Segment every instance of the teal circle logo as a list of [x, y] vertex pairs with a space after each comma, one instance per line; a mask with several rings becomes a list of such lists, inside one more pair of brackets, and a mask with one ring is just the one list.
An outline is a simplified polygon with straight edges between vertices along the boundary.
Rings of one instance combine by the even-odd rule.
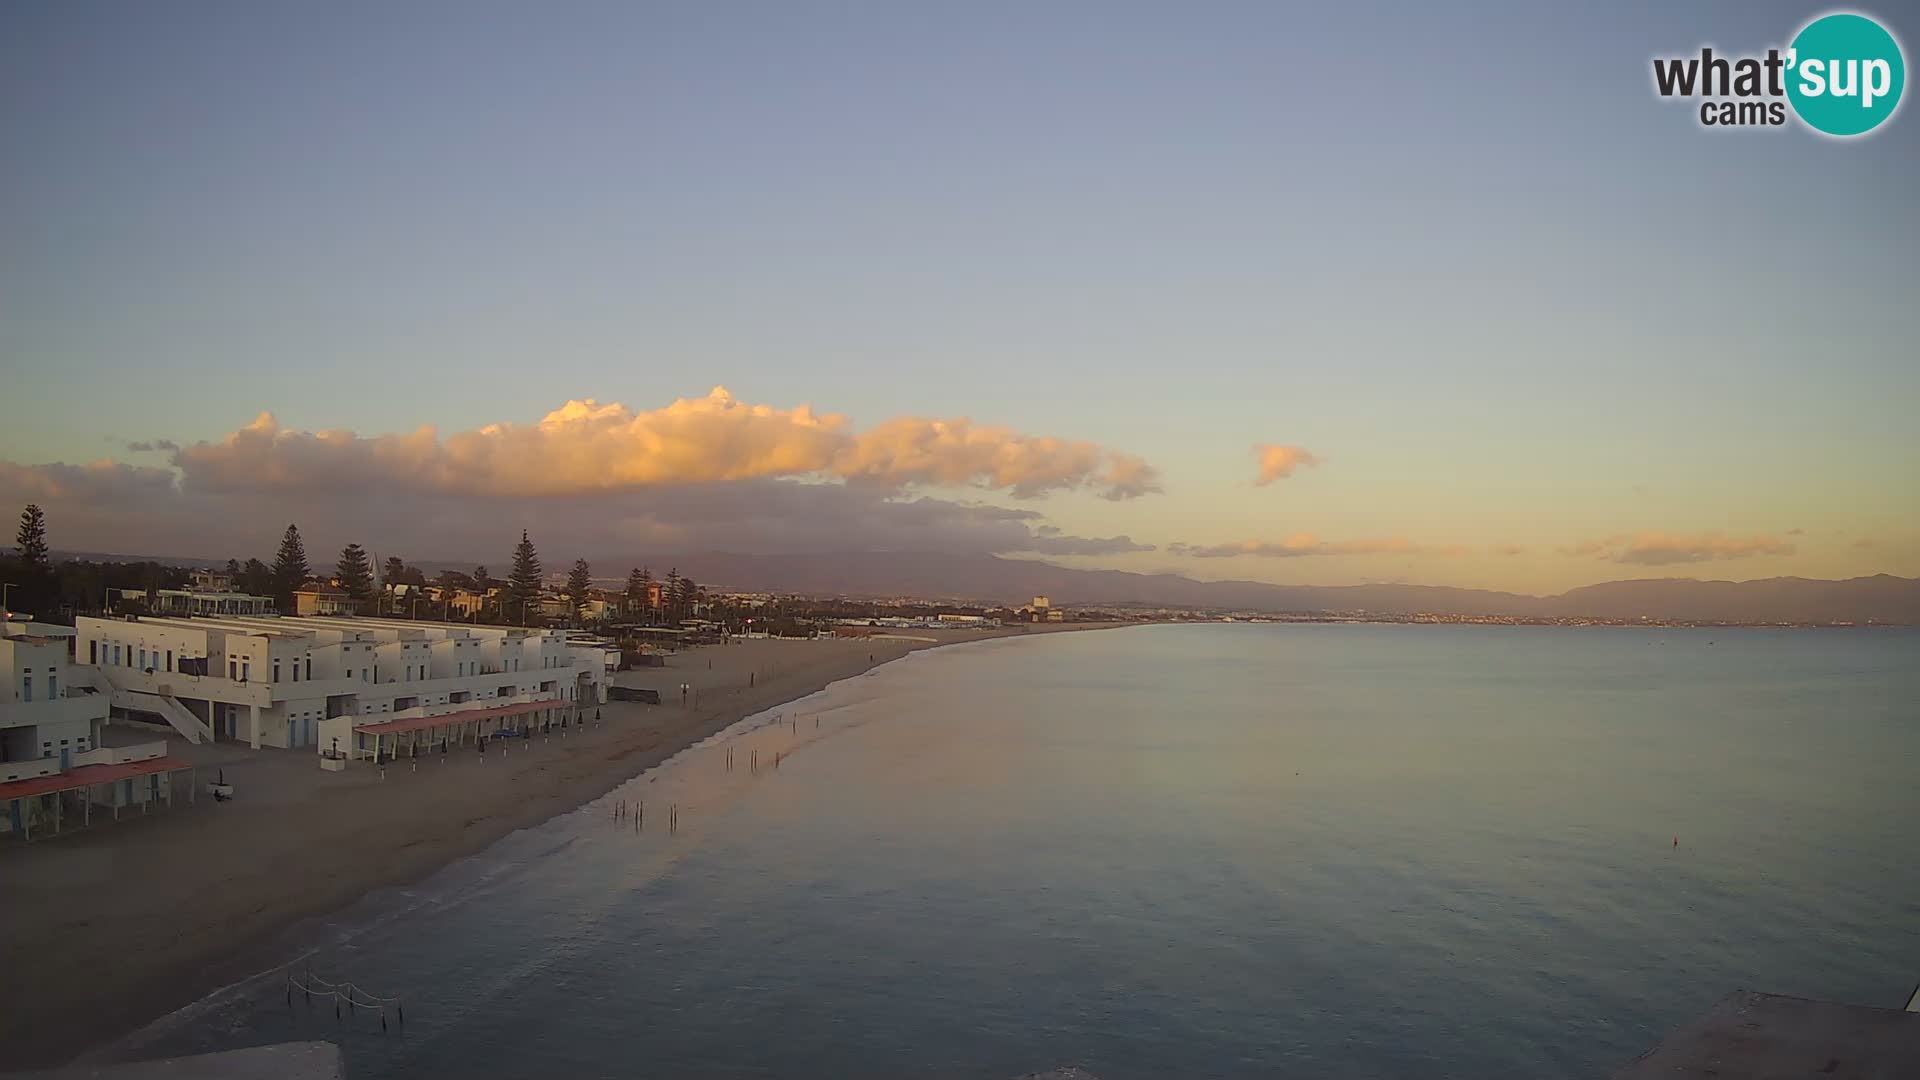
[[1861, 135], [1874, 129], [1896, 112], [1904, 87], [1904, 57], [1894, 37], [1876, 21], [1858, 14], [1840, 13], [1817, 18], [1800, 31], [1789, 46], [1787, 95], [1796, 113], [1809, 126], [1827, 135], [1843, 137]]

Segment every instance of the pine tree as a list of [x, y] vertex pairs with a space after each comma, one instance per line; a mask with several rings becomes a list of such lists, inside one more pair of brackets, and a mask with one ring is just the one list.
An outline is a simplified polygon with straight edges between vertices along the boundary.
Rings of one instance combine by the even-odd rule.
[[509, 580], [509, 592], [517, 608], [522, 624], [526, 621], [531, 605], [536, 604], [540, 596], [542, 580], [542, 567], [535, 548], [524, 529], [522, 539], [515, 549]]
[[28, 504], [21, 513], [16, 539], [16, 555], [37, 573], [45, 573], [50, 569], [49, 552], [46, 537], [45, 514], [37, 504]]
[[275, 598], [282, 612], [292, 612], [294, 607], [293, 593], [304, 585], [311, 575], [303, 543], [296, 524], [289, 524], [281, 541], [272, 570], [272, 579]]
[[624, 595], [624, 610], [629, 617], [644, 604], [647, 593], [647, 579], [643, 568], [635, 567], [631, 570], [627, 580]]
[[237, 559], [231, 558], [226, 562], [225, 572], [230, 579], [237, 579], [240, 574], [242, 569], [241, 565]]
[[592, 580], [590, 567], [585, 559], [577, 559], [568, 576], [566, 588], [568, 597], [574, 613], [578, 617], [583, 613], [588, 603]]
[[695, 610], [698, 598], [698, 588], [692, 577], [682, 577], [678, 583], [676, 594], [676, 606], [681, 610], [683, 618], [693, 617]]
[[483, 565], [477, 565], [471, 576], [473, 590], [484, 596], [487, 590], [494, 587], [495, 583], [491, 577], [487, 567]]
[[357, 610], [364, 611], [364, 605], [372, 598], [374, 591], [373, 571], [369, 557], [364, 549], [356, 542], [343, 548], [336, 566], [336, 571], [341, 587], [352, 599]]
[[680, 617], [677, 611], [679, 596], [679, 588], [680, 576], [675, 568], [670, 568], [669, 572], [664, 581], [664, 586], [662, 592], [662, 600], [665, 611], [666, 621], [670, 623], [677, 622]]
[[400, 557], [389, 557], [384, 561], [382, 575], [383, 584], [390, 585], [405, 583], [407, 574], [407, 566]]

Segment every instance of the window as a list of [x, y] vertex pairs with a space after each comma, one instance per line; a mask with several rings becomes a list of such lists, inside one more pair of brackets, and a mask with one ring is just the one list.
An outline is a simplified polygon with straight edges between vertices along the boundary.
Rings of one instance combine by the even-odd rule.
[[147, 650], [143, 647], [138, 650], [138, 660], [137, 667], [144, 670], [148, 667], [147, 660]]
[[118, 644], [114, 644], [112, 653], [113, 657], [112, 662], [113, 666], [122, 666], [121, 651], [121, 646]]
[[281, 681], [281, 669], [278, 657], [273, 660], [272, 677], [272, 682], [277, 683]]
[[229, 658], [229, 680], [238, 679], [238, 664], [236, 660]]
[[48, 676], [48, 695], [49, 699], [57, 699], [59, 695], [57, 681], [57, 674], [50, 669]]
[[312, 679], [311, 670], [311, 659], [310, 657], [305, 660], [306, 671], [306, 675], [309, 681]]
[[32, 677], [27, 676], [22, 679], [22, 700], [26, 702], [33, 701]]
[[241, 662], [241, 669], [240, 678], [242, 682], [250, 680], [250, 659], [243, 659]]
[[89, 664], [98, 665], [99, 642], [96, 640], [89, 640]]
[[170, 649], [166, 651], [166, 670], [171, 671], [173, 670], [173, 650]]

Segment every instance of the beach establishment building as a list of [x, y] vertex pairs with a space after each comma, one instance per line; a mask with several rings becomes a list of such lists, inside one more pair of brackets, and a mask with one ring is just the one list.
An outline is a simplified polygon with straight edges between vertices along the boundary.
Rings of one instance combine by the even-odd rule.
[[133, 746], [102, 747], [101, 734], [109, 713], [109, 702], [71, 660], [76, 636], [72, 628], [9, 619], [0, 633], [0, 672], [5, 674], [5, 690], [0, 695], [0, 833], [30, 838], [37, 832], [59, 833], [62, 827], [90, 823], [94, 807], [105, 807], [117, 818], [121, 807], [173, 799], [173, 776], [190, 763], [166, 756], [164, 739]]
[[514, 706], [538, 706], [520, 715], [525, 723], [536, 712], [604, 703], [609, 679], [605, 647], [570, 643], [564, 630], [318, 615], [312, 617], [78, 618], [72, 683], [91, 686], [127, 718], [165, 723], [192, 742], [240, 740], [255, 748], [312, 748], [315, 753], [357, 751], [362, 727]]
[[340, 588], [322, 583], [307, 586], [294, 591], [295, 614], [302, 616], [331, 616], [352, 614], [353, 605], [351, 596]]

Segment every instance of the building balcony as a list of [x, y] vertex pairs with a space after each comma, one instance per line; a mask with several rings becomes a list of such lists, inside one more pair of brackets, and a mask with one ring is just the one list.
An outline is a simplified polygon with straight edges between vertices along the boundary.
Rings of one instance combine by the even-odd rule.
[[68, 696], [41, 701], [25, 702], [16, 701], [0, 703], [0, 729], [102, 719], [108, 715], [109, 699], [105, 694], [81, 692]]

